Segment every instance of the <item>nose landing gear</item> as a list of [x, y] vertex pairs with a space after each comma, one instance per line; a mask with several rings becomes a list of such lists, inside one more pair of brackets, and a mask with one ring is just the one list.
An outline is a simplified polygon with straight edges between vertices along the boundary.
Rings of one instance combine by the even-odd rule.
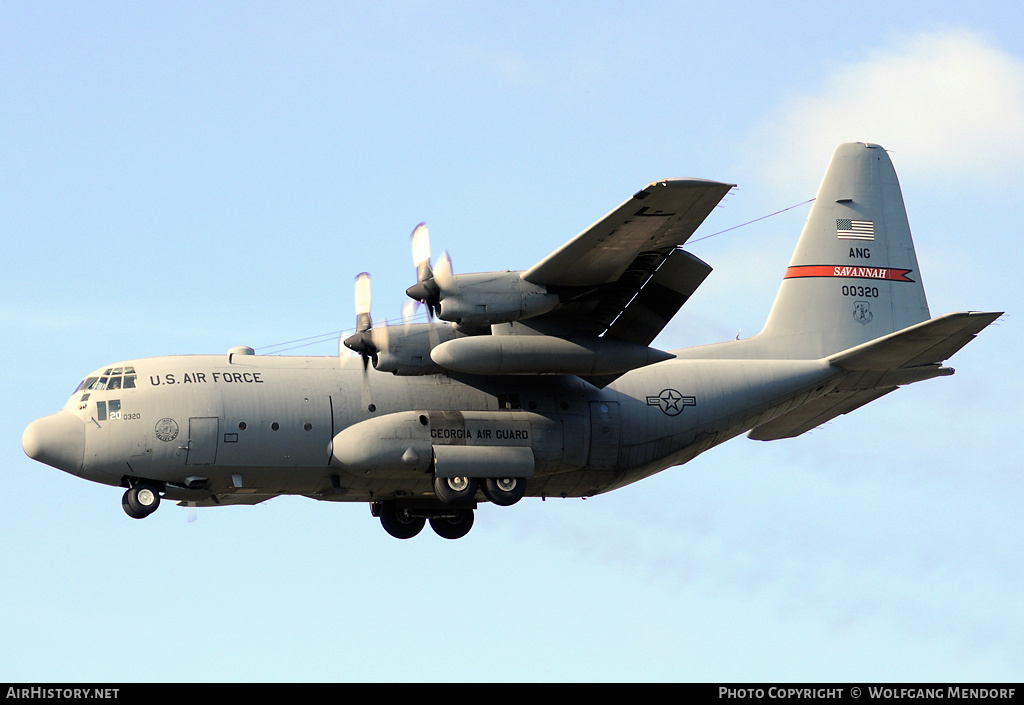
[[144, 482], [133, 486], [126, 491], [122, 498], [122, 506], [127, 515], [136, 519], [142, 519], [156, 511], [160, 503], [160, 497], [159, 490], [156, 485]]

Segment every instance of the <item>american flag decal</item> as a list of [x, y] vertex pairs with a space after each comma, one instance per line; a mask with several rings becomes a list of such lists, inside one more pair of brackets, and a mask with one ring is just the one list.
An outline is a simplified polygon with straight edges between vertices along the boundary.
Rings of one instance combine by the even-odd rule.
[[873, 222], [868, 220], [844, 219], [836, 219], [837, 237], [840, 239], [851, 240], [874, 241], [874, 235]]

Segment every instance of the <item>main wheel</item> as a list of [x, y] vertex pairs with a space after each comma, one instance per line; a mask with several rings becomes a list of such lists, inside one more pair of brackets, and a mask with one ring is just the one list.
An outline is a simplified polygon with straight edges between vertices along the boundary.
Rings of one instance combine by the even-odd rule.
[[122, 500], [122, 506], [125, 512], [131, 517], [137, 519], [145, 518], [154, 512], [159, 507], [160, 499], [158, 489], [148, 484], [139, 484], [127, 490], [124, 494]]
[[391, 536], [401, 539], [408, 539], [417, 535], [425, 527], [426, 520], [422, 517], [416, 517], [409, 515], [407, 510], [399, 508], [394, 501], [381, 502], [380, 511], [380, 518], [382, 526]]
[[430, 523], [432, 528], [440, 537], [448, 539], [457, 539], [466, 535], [472, 527], [474, 520], [474, 511], [471, 509], [464, 509], [456, 511], [453, 515], [449, 516], [430, 517]]
[[499, 506], [510, 506], [516, 503], [524, 496], [526, 488], [526, 482], [525, 478], [506, 477], [508, 478], [486, 478], [483, 488], [484, 493], [488, 500]]
[[477, 479], [466, 477], [443, 478], [435, 477], [433, 481], [435, 495], [443, 502], [450, 504], [464, 504], [472, 501], [475, 496], [478, 486]]

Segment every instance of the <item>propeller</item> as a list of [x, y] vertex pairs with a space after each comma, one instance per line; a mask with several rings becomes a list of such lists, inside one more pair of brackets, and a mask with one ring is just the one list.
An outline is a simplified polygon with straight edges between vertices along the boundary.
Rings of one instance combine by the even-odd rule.
[[366, 371], [370, 360], [377, 352], [377, 348], [374, 343], [372, 329], [372, 320], [370, 315], [371, 297], [370, 275], [364, 271], [356, 277], [355, 284], [356, 332], [344, 340], [344, 345], [362, 356], [364, 371]]
[[344, 340], [344, 345], [360, 355], [363, 363], [362, 400], [364, 407], [372, 407], [369, 384], [368, 367], [371, 359], [376, 360], [376, 355], [380, 349], [387, 349], [388, 343], [387, 326], [374, 330], [370, 313], [371, 305], [371, 292], [370, 275], [364, 271], [356, 277], [355, 286], [356, 332]]
[[414, 229], [410, 237], [414, 265], [416, 266], [417, 282], [406, 290], [407, 295], [414, 300], [425, 305], [429, 319], [439, 314], [441, 293], [445, 283], [451, 281], [452, 271], [450, 258], [446, 251], [442, 256], [436, 272], [430, 265], [430, 252], [429, 233], [425, 223], [420, 223]]

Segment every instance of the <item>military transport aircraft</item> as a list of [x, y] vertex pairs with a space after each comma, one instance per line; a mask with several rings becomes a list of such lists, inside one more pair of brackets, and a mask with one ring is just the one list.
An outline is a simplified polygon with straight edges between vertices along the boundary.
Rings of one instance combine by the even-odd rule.
[[429, 310], [429, 322], [373, 327], [369, 310], [369, 276], [356, 280], [357, 332], [343, 341], [358, 357], [256, 356], [250, 347], [234, 347], [225, 354], [128, 360], [101, 367], [84, 379], [61, 411], [30, 423], [23, 435], [22, 447], [29, 457], [96, 482], [127, 488], [121, 503], [128, 516], [141, 519], [156, 510], [162, 498], [196, 506], [255, 504], [285, 493], [343, 502], [367, 502], [388, 533], [401, 539], [415, 536], [427, 522], [442, 538], [460, 538], [470, 530], [478, 502], [508, 507], [524, 497], [586, 497], [618, 488], [688, 460], [742, 432], [759, 441], [794, 437], [893, 391], [899, 386], [954, 373], [941, 364], [1002, 313], [961, 312], [931, 319], [896, 173], [885, 150], [874, 144], [848, 143], [835, 150], [763, 331], [753, 338], [667, 352], [649, 345], [708, 275], [711, 267], [681, 247], [733, 185], [693, 178], [652, 182], [579, 235], [525, 271], [455, 274], [446, 256], [432, 266], [426, 227], [418, 227], [411, 237], [418, 280], [406, 293]]

